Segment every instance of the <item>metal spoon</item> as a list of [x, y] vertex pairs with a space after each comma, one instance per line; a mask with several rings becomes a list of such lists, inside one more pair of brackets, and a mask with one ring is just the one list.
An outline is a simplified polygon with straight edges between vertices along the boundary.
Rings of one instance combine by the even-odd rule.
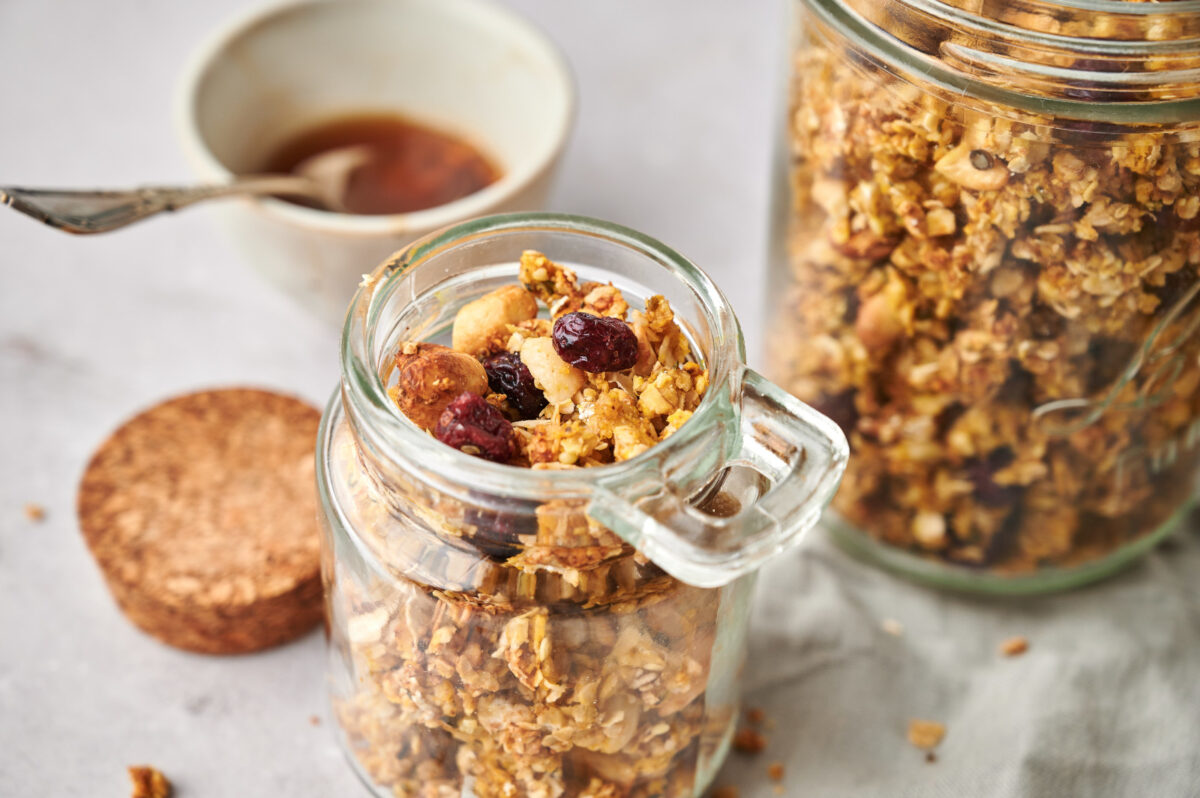
[[370, 160], [370, 150], [365, 146], [358, 145], [330, 150], [307, 159], [298, 164], [293, 175], [253, 175], [240, 177], [227, 184], [186, 187], [145, 187], [122, 191], [34, 189], [0, 186], [0, 205], [7, 205], [52, 227], [74, 234], [91, 234], [111, 231], [163, 212], [173, 211], [205, 200], [248, 195], [281, 195], [303, 197], [318, 201], [325, 209], [343, 212], [346, 187], [353, 172]]

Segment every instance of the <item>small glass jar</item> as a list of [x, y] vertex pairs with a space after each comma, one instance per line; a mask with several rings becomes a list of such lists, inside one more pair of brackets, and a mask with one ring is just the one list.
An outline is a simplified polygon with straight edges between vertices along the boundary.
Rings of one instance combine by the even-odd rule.
[[1004, 594], [1061, 589], [1105, 576], [1147, 550], [1169, 531], [1191, 502], [1200, 451], [1200, 281], [1200, 3], [1096, 0], [794, 0], [797, 24], [773, 222], [769, 376], [840, 423], [855, 454], [834, 505], [838, 540], [891, 568], [945, 586]]
[[[722, 762], [732, 733], [753, 574], [763, 562], [814, 524], [845, 469], [846, 443], [838, 427], [745, 367], [741, 332], [728, 303], [703, 273], [664, 245], [626, 229], [577, 217], [518, 214], [469, 222], [416, 243], [367, 277], [352, 306], [343, 337], [342, 382], [323, 419], [318, 447], [318, 482], [324, 518], [323, 569], [327, 595], [334, 711], [345, 747], [365, 782], [380, 796], [525, 796], [700, 796]], [[400, 413], [387, 395], [392, 355], [404, 340], [443, 341], [460, 306], [516, 279], [518, 255], [525, 249], [539, 249], [589, 280], [612, 281], [633, 304], [653, 294], [665, 294], [710, 376], [710, 387], [691, 419], [666, 440], [626, 462], [592, 468], [536, 471], [487, 462], [438, 443]]]

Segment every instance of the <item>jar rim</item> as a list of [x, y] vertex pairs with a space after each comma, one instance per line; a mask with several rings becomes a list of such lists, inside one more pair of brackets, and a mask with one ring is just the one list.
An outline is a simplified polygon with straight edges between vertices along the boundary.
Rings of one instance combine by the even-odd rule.
[[[822, 25], [885, 69], [910, 82], [930, 85], [960, 101], [975, 101], [1024, 113], [1048, 125], [1058, 118], [1121, 125], [1180, 125], [1200, 121], [1200, 0], [1175, 0], [1169, 3], [1132, 3], [1127, 0], [1027, 0], [1005, 7], [1011, 13], [1004, 19], [973, 11], [961, 0], [799, 0]], [[1094, 27], [1098, 36], [1084, 36], [1066, 25], [1059, 31], [1038, 28], [1031, 20], [1073, 14]], [[1095, 16], [1100, 14], [1129, 23], [1113, 26], [1121, 33], [1105, 36]], [[1140, 66], [1155, 60], [1162, 69], [1147, 71]], [[1158, 86], [1173, 87], [1147, 98], [1147, 92]], [[1130, 38], [1129, 30], [1147, 32], [1140, 38]], [[1175, 37], [1169, 35], [1173, 23], [1179, 22]]]
[[[657, 240], [621, 225], [580, 215], [540, 212], [523, 212], [482, 217], [439, 230], [406, 246], [365, 277], [350, 305], [342, 333], [342, 390], [348, 410], [374, 432], [371, 442], [389, 459], [402, 462], [419, 455], [422, 471], [451, 493], [455, 486], [468, 486], [475, 496], [480, 492], [537, 500], [586, 498], [599, 486], [619, 485], [648, 478], [661, 478], [667, 458], [706, 443], [710, 424], [725, 420], [719, 397], [739, 384], [746, 357], [743, 333], [729, 302], [708, 275], [680, 253]], [[712, 330], [713, 350], [704, 352], [709, 370], [709, 387], [691, 418], [670, 437], [629, 460], [585, 468], [558, 470], [527, 469], [480, 459], [444, 445], [430, 446], [430, 435], [404, 415], [392, 401], [372, 355], [383, 309], [405, 275], [454, 247], [494, 235], [539, 230], [591, 237], [614, 243], [653, 260], [684, 283], [699, 298]]]

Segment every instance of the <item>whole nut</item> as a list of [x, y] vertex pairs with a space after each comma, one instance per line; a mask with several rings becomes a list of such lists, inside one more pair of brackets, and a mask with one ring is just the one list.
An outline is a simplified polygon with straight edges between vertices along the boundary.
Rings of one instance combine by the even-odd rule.
[[923, 548], [930, 550], [939, 550], [945, 547], [948, 541], [946, 523], [942, 514], [927, 510], [922, 510], [915, 515], [912, 524], [912, 535]]
[[520, 286], [507, 285], [493, 291], [463, 306], [456, 315], [452, 332], [452, 345], [455, 350], [478, 356], [490, 354], [503, 349], [508, 337], [508, 325], [535, 318], [538, 313], [538, 304], [534, 296]]
[[890, 279], [881, 291], [863, 300], [856, 319], [855, 330], [860, 340], [867, 349], [876, 352], [887, 350], [899, 339], [907, 333], [912, 317], [912, 309], [907, 300], [907, 291], [902, 281], [898, 279]]
[[583, 388], [587, 381], [586, 373], [564, 361], [556, 352], [551, 339], [543, 337], [524, 340], [519, 355], [534, 378], [535, 382], [543, 391], [548, 401], [556, 405], [573, 397], [576, 392]]
[[472, 356], [440, 345], [429, 343], [405, 343], [395, 357], [397, 382], [391, 393], [399, 408], [410, 420], [428, 431], [434, 430], [445, 407], [464, 391], [484, 396], [488, 391], [487, 375], [483, 365]]
[[998, 191], [1008, 184], [1010, 176], [1007, 165], [984, 150], [975, 147], [969, 142], [964, 142], [937, 161], [935, 165], [936, 171], [966, 189], [980, 191]]

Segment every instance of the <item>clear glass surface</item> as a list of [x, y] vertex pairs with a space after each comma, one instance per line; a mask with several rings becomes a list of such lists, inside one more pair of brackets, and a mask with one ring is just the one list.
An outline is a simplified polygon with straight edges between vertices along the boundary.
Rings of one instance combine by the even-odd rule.
[[[342, 386], [324, 417], [318, 453], [334, 711], [345, 744], [363, 778], [382, 796], [700, 796], [727, 752], [737, 708], [737, 685], [754, 574], [760, 563], [814, 525], [845, 465], [845, 441], [836, 426], [744, 367], [740, 332], [725, 299], [700, 271], [664, 246], [625, 229], [575, 217], [537, 215], [482, 219], [417, 243], [368, 277], [349, 315], [344, 341]], [[488, 463], [439, 444], [401, 415], [387, 397], [390, 355], [401, 341], [443, 339], [459, 307], [494, 288], [515, 281], [517, 256], [530, 247], [545, 252], [589, 279], [615, 282], [633, 305], [656, 293], [666, 295], [711, 377], [710, 388], [691, 419], [668, 439], [627, 462], [585, 469], [535, 471]], [[718, 493], [741, 510], [715, 515], [707, 511]]]
[[1167, 535], [1192, 499], [1200, 452], [1200, 108], [1200, 34], [1196, 3], [943, 3], [936, 0], [799, 0], [777, 181], [772, 253], [769, 376], [843, 426], [854, 454], [835, 506], [835, 537], [852, 550], [912, 577], [958, 589], [1014, 593], [1061, 589], [1108, 575]]

